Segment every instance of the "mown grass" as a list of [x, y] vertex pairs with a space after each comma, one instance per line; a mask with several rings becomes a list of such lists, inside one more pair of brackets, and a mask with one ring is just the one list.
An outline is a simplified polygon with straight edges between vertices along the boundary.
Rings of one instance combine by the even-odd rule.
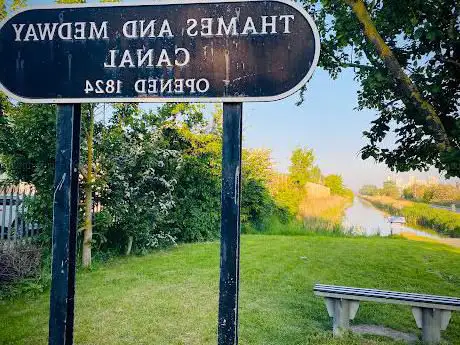
[[[319, 236], [286, 236], [244, 235], [241, 245], [240, 345], [272, 344], [276, 345], [305, 344], [314, 345], [397, 344], [387, 339], [368, 336], [348, 336], [342, 339], [332, 339], [331, 324], [322, 300], [313, 295], [312, 288], [315, 282], [458, 296], [460, 284], [460, 251], [444, 246], [398, 239]], [[185, 245], [141, 257], [119, 258], [92, 271], [79, 272], [77, 282], [75, 344], [87, 345], [172, 344], [197, 345], [216, 344], [219, 262], [219, 244], [215, 242]], [[47, 344], [49, 294], [45, 293], [33, 298], [22, 298], [0, 302], [0, 344]], [[398, 330], [420, 334], [412, 317], [409, 307], [382, 304], [362, 303], [355, 322], [388, 326]], [[460, 313], [454, 313], [449, 328], [442, 334], [448, 344], [460, 344]]]
[[409, 224], [425, 227], [447, 236], [454, 237], [460, 237], [460, 214], [455, 213], [447, 210], [433, 208], [426, 204], [406, 201], [401, 201], [385, 197], [370, 197], [366, 196], [365, 199], [372, 203], [375, 207], [395, 215], [404, 216]]

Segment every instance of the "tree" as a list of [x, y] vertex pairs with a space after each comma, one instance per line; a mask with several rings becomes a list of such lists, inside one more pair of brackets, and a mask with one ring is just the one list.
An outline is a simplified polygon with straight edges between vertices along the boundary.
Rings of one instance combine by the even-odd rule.
[[242, 154], [242, 173], [243, 179], [250, 179], [260, 181], [264, 183], [268, 183], [272, 179], [273, 175], [273, 162], [271, 156], [271, 150], [263, 148], [257, 148], [255, 149], [243, 149]]
[[20, 103], [16, 105], [8, 105], [7, 116], [0, 118], [0, 161], [9, 178], [14, 182], [22, 181], [33, 184], [37, 191], [33, 204], [28, 207], [29, 212], [44, 228], [44, 237], [47, 241], [51, 232], [53, 186], [55, 151], [55, 133], [56, 107], [52, 105], [37, 105]]
[[[83, 215], [84, 219], [82, 253], [82, 263], [83, 267], [90, 267], [92, 257], [91, 250], [93, 231], [93, 213], [92, 209], [93, 203], [93, 161], [94, 157], [93, 146], [95, 119], [94, 113], [97, 106], [96, 104], [87, 104], [82, 107], [85, 110], [82, 115], [88, 115], [82, 118], [87, 121], [85, 140], [86, 150], [86, 164], [82, 170], [85, 170], [83, 186], [84, 192], [84, 203], [85, 203]], [[57, 0], [56, 3], [63, 4], [85, 3], [87, 0]], [[19, 2], [23, 0], [15, 0]]]
[[400, 196], [400, 192], [399, 189], [394, 181], [385, 181], [383, 184], [382, 194], [386, 196], [394, 198], [398, 198]]
[[[413, 169], [427, 169], [432, 165], [451, 176], [460, 176], [460, 119], [458, 115], [460, 84], [460, 33], [458, 19], [460, 9], [457, 0], [435, 0], [427, 2], [419, 0], [305, 0], [306, 8], [314, 13], [322, 38], [322, 54], [320, 63], [335, 79], [343, 69], [352, 68], [362, 88], [358, 91], [358, 109], [368, 108], [377, 110], [380, 116], [373, 121], [369, 131], [363, 132], [369, 142], [361, 151], [363, 159], [372, 157], [398, 171], [407, 171]], [[384, 140], [391, 131], [397, 137], [394, 145], [389, 148], [384, 145]]]
[[4, 19], [6, 16], [7, 15], [6, 2], [5, 0], [1, 0], [0, 3], [0, 19]]
[[448, 203], [457, 203], [460, 199], [460, 191], [455, 186], [447, 184], [428, 185], [414, 184], [407, 187], [403, 190], [403, 194], [404, 198], [409, 200], [414, 199], [412, 200], [427, 202]]
[[[7, 113], [7, 109], [6, 108], [10, 106], [10, 104], [9, 100], [6, 95], [1, 92], [0, 93], [0, 125], [6, 121], [4, 117]], [[4, 0], [0, 0], [0, 20], [3, 20], [7, 15], [7, 10], [6, 1]]]
[[321, 178], [321, 172], [319, 168], [315, 164], [315, 157], [312, 149], [301, 148], [297, 148], [292, 152], [291, 157], [291, 164], [289, 167], [290, 179], [298, 185], [303, 187], [308, 182], [318, 183]]
[[417, 200], [422, 200], [423, 196], [427, 190], [428, 186], [420, 184], [413, 184], [410, 186], [406, 187], [403, 191], [403, 197], [408, 200], [412, 199]]
[[[93, 203], [93, 189], [94, 179], [93, 168], [94, 158], [93, 145], [95, 122], [95, 111], [98, 106], [97, 104], [87, 104], [82, 108], [86, 109], [86, 119], [84, 118], [87, 122], [85, 141], [86, 147], [86, 162], [84, 178], [84, 200], [85, 204], [83, 216], [84, 216], [83, 242], [82, 249], [82, 263], [83, 267], [91, 267], [91, 248], [93, 232], [93, 213], [92, 209]], [[86, 0], [57, 0], [56, 2], [61, 4], [86, 3]], [[122, 110], [127, 108], [123, 105], [119, 106], [115, 105], [115, 109]], [[117, 2], [119, 1], [103, 0], [100, 2]], [[15, 0], [19, 2], [24, 0]]]
[[369, 196], [373, 196], [378, 195], [378, 190], [377, 186], [373, 185], [364, 185], [360, 188], [359, 192], [360, 194]]
[[331, 194], [336, 195], [343, 195], [345, 192], [345, 187], [343, 183], [343, 179], [342, 176], [336, 174], [332, 174], [327, 176], [324, 178], [324, 185], [329, 188], [330, 188]]
[[122, 124], [114, 123], [102, 132], [102, 140], [97, 140], [99, 159], [104, 170], [102, 194], [101, 198], [103, 203], [105, 212], [110, 215], [111, 222], [105, 235], [108, 239], [108, 245], [115, 248], [129, 255], [133, 248], [139, 251], [175, 242], [170, 230], [160, 226], [174, 205], [172, 194], [176, 183], [176, 174], [180, 160], [179, 152], [165, 147], [161, 133], [155, 125], [150, 122], [148, 116], [136, 113], [126, 113]]
[[424, 192], [422, 199], [424, 202], [428, 203], [432, 201], [434, 196], [434, 192], [433, 189], [429, 188]]
[[11, 4], [11, 9], [12, 11], [16, 11], [22, 8], [26, 7], [26, 0], [13, 0]]
[[294, 216], [298, 215], [299, 211], [299, 206], [301, 202], [306, 196], [306, 192], [303, 186], [300, 186], [290, 178], [290, 176], [283, 174], [275, 174], [275, 175], [270, 185], [270, 191], [272, 195], [277, 206], [280, 208], [288, 210], [290, 214]]
[[413, 189], [410, 187], [406, 187], [405, 189], [404, 187], [402, 194], [403, 198], [407, 200], [411, 200], [415, 199], [415, 197]]
[[82, 266], [87, 268], [91, 266], [92, 257], [91, 250], [93, 227], [93, 188], [94, 178], [93, 174], [94, 156], [93, 142], [94, 138], [95, 118], [95, 114], [96, 104], [89, 104], [85, 106], [87, 118], [86, 116], [87, 123], [86, 134], [86, 167], [84, 177], [84, 198], [85, 202], [84, 213], [84, 228], [83, 233], [82, 256]]
[[181, 163], [176, 176], [177, 183], [172, 194], [174, 207], [164, 225], [165, 228], [172, 229], [175, 237], [181, 242], [208, 241], [219, 237], [221, 178], [221, 125], [222, 109], [218, 108], [213, 114], [213, 119], [211, 124], [204, 120], [202, 108], [195, 104], [168, 104], [161, 107], [158, 112], [154, 115], [155, 121], [163, 133], [164, 143], [169, 149], [177, 150], [181, 156]]
[[454, 203], [460, 201], [460, 190], [454, 186], [453, 185], [443, 184], [438, 184], [440, 185], [435, 185], [430, 187], [433, 191], [433, 200], [437, 202], [452, 203]]
[[269, 185], [275, 175], [270, 149], [258, 148], [256, 149], [243, 149], [242, 158], [242, 185], [241, 208], [241, 220], [243, 225], [251, 226], [254, 229], [261, 231], [280, 210], [276, 205], [269, 191]]

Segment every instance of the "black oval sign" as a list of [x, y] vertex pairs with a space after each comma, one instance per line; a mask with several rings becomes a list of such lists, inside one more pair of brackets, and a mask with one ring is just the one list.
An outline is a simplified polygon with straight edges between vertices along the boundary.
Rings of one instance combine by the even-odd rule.
[[301, 7], [289, 1], [256, 1], [211, 1], [207, 2], [171, 1], [158, 1], [154, 3], [69, 5], [26, 9], [5, 20], [0, 28], [0, 83], [7, 94], [24, 102], [47, 103], [103, 102], [166, 102], [191, 101], [214, 102], [269, 101], [283, 98], [298, 90], [310, 77], [318, 61], [320, 44], [318, 32], [312, 19]]

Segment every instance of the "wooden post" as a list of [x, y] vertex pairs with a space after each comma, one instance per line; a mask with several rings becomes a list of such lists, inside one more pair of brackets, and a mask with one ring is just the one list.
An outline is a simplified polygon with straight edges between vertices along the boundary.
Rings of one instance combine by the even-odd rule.
[[53, 216], [52, 275], [50, 302], [49, 337], [49, 345], [73, 345], [74, 298], [75, 282], [76, 241], [78, 202], [78, 175], [80, 135], [81, 105], [77, 104], [58, 105], [56, 132], [57, 140], [55, 170]]
[[219, 318], [218, 323], [218, 345], [238, 345], [238, 309], [239, 275], [240, 237], [240, 205], [241, 183], [241, 160], [242, 138], [242, 103], [223, 103], [223, 127], [222, 192], [221, 198], [222, 202], [221, 229], [220, 268]]

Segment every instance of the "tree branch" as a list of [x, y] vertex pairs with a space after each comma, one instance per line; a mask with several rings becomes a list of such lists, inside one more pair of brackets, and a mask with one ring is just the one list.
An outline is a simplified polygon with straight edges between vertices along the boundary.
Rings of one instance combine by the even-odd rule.
[[385, 109], [386, 108], [396, 103], [397, 102], [401, 100], [399, 99], [394, 99], [384, 104]]
[[355, 63], [350, 63], [342, 62], [338, 61], [339, 65], [344, 68], [356, 68], [368, 70], [373, 70], [376, 68], [370, 65], [366, 65]]
[[456, 61], [452, 59], [447, 59], [443, 57], [439, 57], [439, 60], [444, 61], [444, 62], [452, 64], [457, 67], [460, 68], [460, 62]]
[[367, 39], [374, 47], [376, 51], [407, 100], [402, 100], [409, 105], [414, 106], [420, 113], [424, 115], [427, 123], [436, 138], [440, 151], [451, 147], [449, 139], [444, 126], [433, 106], [423, 98], [420, 92], [410, 78], [404, 71], [391, 49], [385, 42], [380, 34], [377, 30], [363, 0], [342, 0], [349, 6], [356, 17], [363, 26], [364, 34]]
[[353, 63], [345, 62], [341, 60], [333, 54], [331, 54], [331, 57], [337, 62], [340, 67], [347, 68], [355, 68], [371, 70], [375, 69], [375, 67], [371, 65], [365, 65], [357, 63]]

